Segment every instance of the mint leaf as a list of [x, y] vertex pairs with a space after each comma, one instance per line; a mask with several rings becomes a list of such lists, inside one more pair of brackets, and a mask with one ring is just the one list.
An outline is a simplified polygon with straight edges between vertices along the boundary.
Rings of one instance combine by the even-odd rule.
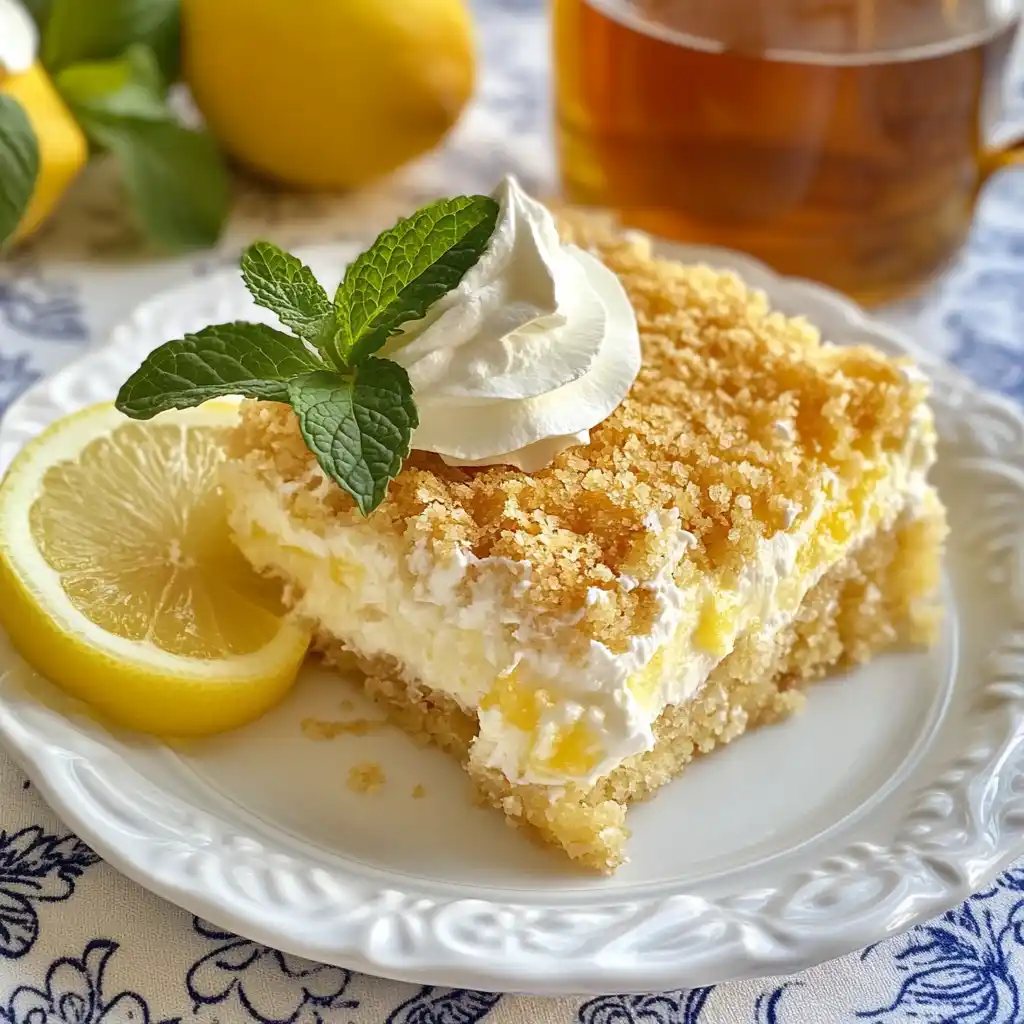
[[10, 96], [0, 94], [0, 246], [11, 237], [21, 222], [30, 204], [39, 170], [39, 151], [37, 139], [26, 114], [19, 102]]
[[334, 325], [333, 308], [326, 292], [316, 279], [311, 270], [295, 257], [269, 242], [256, 242], [247, 249], [242, 258], [241, 269], [243, 279], [255, 302], [276, 314], [282, 323], [301, 337], [314, 342], [320, 337], [328, 325]]
[[408, 376], [403, 368], [389, 360], [369, 358], [348, 373], [318, 372], [291, 380], [288, 385], [289, 398], [298, 418], [303, 437], [324, 471], [355, 499], [359, 511], [366, 517], [383, 500], [390, 480], [397, 476], [409, 451], [412, 432], [419, 423]]
[[226, 169], [215, 145], [206, 134], [186, 129], [171, 121], [83, 107], [79, 109], [80, 123], [92, 142], [113, 154], [118, 163], [139, 224], [152, 242], [172, 251], [212, 246], [219, 238], [230, 209], [230, 185]]
[[113, 60], [76, 64], [58, 73], [54, 80], [58, 90], [76, 118], [87, 125], [93, 120], [137, 118], [147, 120], [173, 121], [173, 116], [160, 91], [159, 74], [151, 50], [140, 45], [131, 48], [122, 56]]
[[486, 196], [468, 196], [434, 202], [380, 235], [371, 248], [350, 265], [334, 299], [338, 325], [336, 340], [340, 360], [355, 364], [382, 347], [403, 323], [423, 317], [430, 305], [457, 285], [467, 271], [479, 260], [493, 233], [499, 210], [498, 202]]
[[80, 62], [104, 60], [120, 56], [132, 43], [145, 43], [156, 53], [164, 81], [171, 82], [177, 77], [179, 58], [179, 34], [180, 16], [178, 0], [52, 0], [42, 47], [42, 58], [47, 69], [54, 73]]
[[319, 359], [308, 351], [300, 340], [263, 324], [236, 322], [206, 327], [181, 339], [168, 342], [155, 349], [121, 388], [116, 401], [117, 409], [135, 419], [148, 419], [168, 409], [194, 407], [212, 398], [236, 396], [276, 401], [288, 401], [287, 380], [323, 368]]

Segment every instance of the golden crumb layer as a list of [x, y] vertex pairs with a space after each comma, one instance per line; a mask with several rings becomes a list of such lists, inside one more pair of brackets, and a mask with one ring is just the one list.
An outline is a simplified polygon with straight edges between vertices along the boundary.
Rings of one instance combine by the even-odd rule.
[[[403, 536], [410, 545], [423, 540], [441, 558], [458, 544], [479, 557], [494, 556], [532, 564], [529, 604], [538, 611], [584, 611], [580, 628], [615, 648], [648, 625], [650, 593], [643, 587], [626, 592], [613, 582], [618, 573], [649, 580], [662, 565], [665, 539], [644, 525], [648, 513], [678, 508], [683, 526], [698, 539], [686, 562], [696, 570], [737, 570], [751, 555], [758, 540], [783, 529], [786, 503], [810, 506], [826, 468], [852, 481], [882, 452], [901, 449], [925, 389], [902, 373], [898, 364], [873, 349], [824, 346], [810, 324], [772, 312], [764, 295], [746, 287], [736, 275], [654, 258], [647, 240], [602, 232], [599, 221], [575, 218], [562, 224], [566, 236], [587, 245], [619, 276], [636, 310], [643, 349], [643, 368], [625, 401], [591, 433], [591, 444], [566, 450], [547, 468], [531, 475], [507, 466], [472, 469], [447, 467], [437, 455], [414, 452], [369, 522], [373, 528]], [[241, 469], [289, 492], [289, 515], [318, 532], [359, 520], [350, 497], [324, 478], [302, 441], [292, 411], [281, 404], [247, 403], [230, 451]], [[608, 590], [608, 601], [584, 603], [591, 587]]]
[[[646, 798], [680, 774], [693, 759], [735, 739], [751, 728], [783, 719], [803, 706], [802, 687], [835, 669], [858, 664], [897, 642], [928, 643], [934, 639], [940, 612], [933, 599], [939, 578], [941, 550], [946, 531], [944, 511], [936, 499], [929, 502], [923, 514], [875, 537], [837, 566], [808, 593], [793, 623], [769, 641], [748, 634], [716, 669], [699, 695], [687, 704], [666, 708], [655, 725], [656, 744], [651, 751], [632, 757], [591, 787], [569, 786], [555, 800], [545, 787], [513, 784], [498, 772], [471, 765], [468, 752], [477, 732], [477, 719], [446, 696], [402, 678], [399, 667], [382, 659], [365, 664], [367, 692], [386, 707], [392, 719], [418, 742], [437, 746], [462, 760], [482, 800], [504, 813], [509, 820], [589, 869], [610, 873], [625, 860], [627, 805]], [[348, 657], [331, 638], [321, 638], [319, 648], [328, 660]]]
[[306, 718], [299, 724], [304, 735], [313, 740], [331, 740], [343, 735], [366, 736], [373, 732], [381, 731], [387, 723], [383, 720], [356, 719], [352, 720], [325, 720], [313, 718]]

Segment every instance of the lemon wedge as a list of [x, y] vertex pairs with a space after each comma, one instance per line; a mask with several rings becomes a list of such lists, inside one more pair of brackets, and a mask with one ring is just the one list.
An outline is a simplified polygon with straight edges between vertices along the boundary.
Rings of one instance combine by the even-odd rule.
[[283, 618], [277, 585], [257, 575], [231, 542], [218, 477], [226, 435], [237, 419], [237, 405], [213, 401], [197, 409], [166, 414], [147, 422], [130, 422], [111, 405], [95, 406], [60, 420], [22, 450], [0, 485], [0, 621], [25, 660], [55, 683], [124, 726], [163, 736], [199, 736], [223, 731], [253, 720], [277, 702], [292, 685], [307, 650], [310, 635]]

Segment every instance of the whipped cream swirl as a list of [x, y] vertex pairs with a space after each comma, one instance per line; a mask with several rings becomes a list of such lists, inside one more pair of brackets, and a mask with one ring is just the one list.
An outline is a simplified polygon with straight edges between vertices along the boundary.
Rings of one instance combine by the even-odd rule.
[[531, 473], [547, 465], [565, 448], [589, 442], [589, 430], [608, 417], [625, 396], [641, 368], [640, 344], [634, 311], [617, 277], [594, 257], [575, 246], [561, 244], [551, 212], [525, 194], [511, 176], [493, 194], [502, 209], [487, 251], [456, 287], [388, 343], [382, 354], [402, 364], [409, 373], [421, 422], [411, 442], [415, 449], [438, 453], [448, 465], [509, 464]]

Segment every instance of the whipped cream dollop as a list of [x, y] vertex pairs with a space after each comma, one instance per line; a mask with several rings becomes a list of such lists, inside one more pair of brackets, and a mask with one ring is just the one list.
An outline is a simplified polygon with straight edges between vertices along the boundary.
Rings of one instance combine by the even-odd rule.
[[530, 473], [548, 465], [562, 449], [589, 442], [589, 431], [611, 414], [628, 392], [642, 365], [635, 314], [618, 277], [588, 252], [561, 243], [552, 214], [507, 177], [492, 195], [500, 204], [499, 220], [487, 250], [458, 286], [434, 304], [423, 319], [410, 324], [390, 341], [382, 353], [401, 364], [409, 373], [421, 422], [411, 441], [414, 449], [438, 453], [448, 465], [510, 464]]
[[38, 44], [38, 38], [35, 25], [24, 6], [16, 0], [0, 0], [0, 69], [12, 74], [20, 74], [29, 70], [35, 60]]

